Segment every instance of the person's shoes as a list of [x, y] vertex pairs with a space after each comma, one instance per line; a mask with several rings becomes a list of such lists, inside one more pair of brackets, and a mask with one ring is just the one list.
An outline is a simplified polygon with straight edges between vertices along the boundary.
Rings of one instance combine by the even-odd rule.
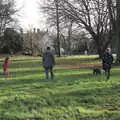
[[105, 80], [109, 80], [110, 77], [109, 76], [105, 76]]
[[46, 78], [43, 80], [48, 81], [49, 81], [49, 78]]
[[56, 80], [55, 76], [50, 78], [52, 79], [51, 80], [55, 81]]

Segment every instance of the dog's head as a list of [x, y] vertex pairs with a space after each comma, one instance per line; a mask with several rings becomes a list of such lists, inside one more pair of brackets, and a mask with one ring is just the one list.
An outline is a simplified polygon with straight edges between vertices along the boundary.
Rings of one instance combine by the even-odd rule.
[[101, 75], [101, 70], [98, 68], [93, 68], [93, 74], [96, 75]]

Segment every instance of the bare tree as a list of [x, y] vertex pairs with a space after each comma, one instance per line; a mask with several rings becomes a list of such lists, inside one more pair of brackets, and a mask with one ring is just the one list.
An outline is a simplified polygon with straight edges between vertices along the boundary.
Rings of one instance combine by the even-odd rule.
[[50, 27], [53, 26], [56, 28], [56, 44], [57, 52], [58, 56], [62, 56], [60, 54], [60, 21], [59, 6], [59, 1], [61, 0], [46, 0], [44, 5], [40, 5], [40, 11], [42, 9], [45, 14], [46, 12], [47, 16], [47, 22], [49, 23]]
[[61, 56], [60, 51], [60, 41], [59, 37], [60, 33], [59, 24], [60, 26], [59, 22], [60, 24], [59, 19], [59, 0], [53, 0], [55, 1], [56, 15], [56, 20], [57, 34], [57, 51], [59, 58]]
[[117, 58], [116, 56], [116, 62], [120, 63], [120, 27], [119, 29], [120, 21], [120, 11], [119, 13], [120, 9], [120, 1], [118, 0], [107, 0], [107, 4], [109, 12], [110, 19], [111, 25], [112, 40], [116, 43], [116, 47], [115, 45], [116, 49]]
[[[10, 28], [14, 21], [15, 23], [16, 21], [16, 20], [14, 16], [17, 12], [19, 10], [16, 9], [15, 2], [14, 0], [0, 0], [0, 37], [2, 38], [2, 37], [4, 34], [4, 32], [7, 27]], [[0, 39], [0, 45], [2, 48], [5, 42], [4, 39], [2, 39]]]
[[60, 47], [62, 47], [61, 45], [62, 43], [61, 36], [65, 38], [66, 35], [68, 37], [65, 40], [69, 43], [67, 44], [70, 44], [65, 47], [69, 49], [68, 51], [72, 50], [70, 48], [71, 41], [70, 38], [71, 40], [72, 28], [72, 22], [73, 24], [72, 20], [69, 19], [65, 17], [63, 12], [59, 9], [61, 9], [60, 6], [60, 0], [46, 0], [45, 4], [42, 6], [43, 5], [39, 5], [43, 7], [40, 8], [41, 11], [41, 8], [43, 12], [46, 13], [47, 13], [47, 23], [48, 23], [51, 30], [51, 27], [55, 28], [56, 33], [57, 35], [55, 44], [56, 44], [55, 46], [57, 54], [58, 54], [59, 57], [60, 55]]
[[116, 32], [115, 36], [116, 34], [117, 46], [117, 58], [116, 62], [120, 63], [120, 26], [119, 28], [120, 24], [120, 1], [118, 0], [116, 0], [116, 9], [117, 7], [116, 12], [117, 13], [116, 20]]
[[68, 17], [70, 19], [74, 22], [79, 25], [79, 27], [86, 30], [92, 37], [95, 42], [97, 49], [97, 51], [100, 56], [101, 57], [103, 53], [106, 48], [110, 43], [110, 40], [108, 39], [109, 35], [108, 32], [109, 34], [110, 29], [109, 25], [110, 23], [108, 11], [107, 4], [106, 0], [73, 0], [70, 1], [66, 0], [61, 0], [60, 9], [64, 14], [64, 16]]
[[0, 33], [1, 35], [4, 31], [6, 27], [10, 25], [10, 23], [15, 22], [15, 20], [13, 16], [14, 15], [16, 14], [17, 10], [15, 7], [15, 2], [16, 1], [12, 0], [7, 1], [9, 0], [1, 0], [0, 3]]

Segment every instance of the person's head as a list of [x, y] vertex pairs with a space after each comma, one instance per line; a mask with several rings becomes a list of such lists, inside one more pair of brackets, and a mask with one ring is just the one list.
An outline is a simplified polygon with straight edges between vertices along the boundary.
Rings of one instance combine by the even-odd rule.
[[107, 53], [111, 53], [111, 48], [107, 48], [106, 51]]
[[50, 47], [48, 45], [47, 50], [50, 50]]
[[9, 56], [6, 57], [4, 62], [6, 63], [9, 59]]

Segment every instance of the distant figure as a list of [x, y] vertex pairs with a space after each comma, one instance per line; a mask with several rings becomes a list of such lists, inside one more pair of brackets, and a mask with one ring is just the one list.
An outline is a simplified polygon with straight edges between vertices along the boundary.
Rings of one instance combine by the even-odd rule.
[[109, 48], [108, 47], [103, 55], [102, 60], [103, 71], [104, 70], [105, 71], [105, 75], [106, 79], [109, 79], [110, 75], [111, 66], [113, 61], [113, 57], [111, 53], [111, 49]]
[[65, 50], [62, 48], [60, 48], [60, 51], [61, 55], [65, 55]]
[[9, 67], [11, 63], [11, 62], [9, 57], [7, 57], [5, 58], [2, 68], [3, 66], [3, 72], [5, 76], [6, 80], [9, 76], [10, 77], [9, 71]]
[[43, 66], [45, 70], [45, 77], [47, 81], [49, 78], [49, 73], [50, 71], [52, 81], [54, 78], [53, 68], [55, 64], [55, 59], [53, 53], [51, 51], [50, 47], [47, 47], [46, 51], [43, 53]]
[[88, 51], [86, 49], [84, 52], [85, 55], [88, 55]]

